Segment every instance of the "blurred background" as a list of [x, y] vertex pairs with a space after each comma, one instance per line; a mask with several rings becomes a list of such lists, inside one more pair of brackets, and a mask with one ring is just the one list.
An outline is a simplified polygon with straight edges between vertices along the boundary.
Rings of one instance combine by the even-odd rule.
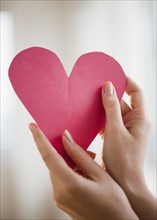
[[[63, 63], [68, 74], [69, 74], [76, 60], [81, 54], [92, 51], [101, 51], [114, 57], [122, 66], [126, 74], [132, 77], [142, 88], [144, 92], [147, 112], [152, 126], [145, 163], [145, 176], [149, 187], [153, 194], [156, 195], [156, 52], [156, 37], [155, 33], [156, 29], [156, 1], [90, 1], [45, 1], [6, 0], [1, 2], [1, 10], [0, 14], [1, 20], [1, 95], [2, 102], [1, 129], [1, 219], [70, 219], [67, 215], [62, 212], [56, 207], [47, 169], [42, 161], [34, 143], [27, 124], [33, 120], [27, 111], [17, 97], [12, 88], [8, 78], [8, 68], [14, 56], [19, 52], [27, 47], [36, 46], [44, 47], [55, 52], [60, 58]], [[98, 135], [89, 148], [98, 154], [96, 160], [100, 163], [102, 142]]]

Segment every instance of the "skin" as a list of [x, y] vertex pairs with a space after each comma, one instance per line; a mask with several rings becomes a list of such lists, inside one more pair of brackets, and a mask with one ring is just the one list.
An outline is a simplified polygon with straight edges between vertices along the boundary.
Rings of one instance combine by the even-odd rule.
[[[146, 184], [144, 176], [143, 167], [146, 150], [147, 142], [149, 135], [150, 127], [149, 122], [146, 116], [144, 105], [144, 101], [142, 92], [138, 85], [131, 79], [127, 76], [127, 80], [126, 93], [131, 97], [131, 102], [130, 106], [122, 100], [120, 105], [114, 87], [112, 93], [106, 94], [102, 89], [102, 100], [103, 104], [106, 114], [107, 122], [104, 131], [102, 135], [104, 137], [103, 150], [102, 154], [106, 169], [108, 172], [124, 190], [134, 210], [140, 219], [156, 219], [156, 201], [154, 197], [149, 190]], [[108, 85], [112, 86], [109, 82]]]
[[67, 153], [82, 171], [83, 175], [80, 175], [72, 170], [55, 150], [42, 132], [37, 126], [38, 125], [32, 123], [30, 126], [34, 139], [41, 155], [50, 172], [51, 179], [55, 198], [57, 206], [68, 214], [74, 219], [80, 220], [87, 219], [101, 219], [105, 220], [114, 219], [139, 219], [136, 215], [130, 205], [127, 197], [124, 192], [121, 188], [104, 169], [97, 164], [81, 147], [77, 145], [67, 131], [64, 132], [62, 138], [63, 144]]
[[101, 219], [105, 220], [114, 219], [124, 219], [128, 220], [145, 219], [155, 219], [155, 199], [149, 191], [144, 180], [143, 169], [143, 164], [149, 127], [145, 114], [143, 104], [143, 99], [141, 91], [137, 85], [129, 78], [127, 78], [127, 86], [126, 91], [131, 97], [131, 108], [123, 100], [120, 105], [115, 90], [110, 82], [106, 82], [102, 90], [102, 100], [106, 116], [107, 122], [105, 127], [101, 133], [104, 138], [103, 150], [102, 154], [104, 163], [103, 168], [101, 167], [93, 160], [94, 156], [91, 152], [87, 153], [77, 144], [71, 136], [68, 131], [64, 131], [62, 138], [63, 145], [67, 153], [76, 164], [81, 171], [81, 175], [71, 169], [55, 150], [37, 125], [33, 123], [29, 125], [33, 135], [35, 142], [42, 157], [49, 170], [56, 202], [57, 206], [67, 213], [74, 219]]

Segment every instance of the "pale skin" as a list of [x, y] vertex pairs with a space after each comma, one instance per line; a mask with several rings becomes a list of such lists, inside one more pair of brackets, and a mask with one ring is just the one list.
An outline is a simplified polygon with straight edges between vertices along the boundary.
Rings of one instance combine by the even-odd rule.
[[155, 204], [155, 199], [149, 190], [144, 180], [143, 165], [147, 140], [149, 131], [149, 127], [144, 110], [142, 93], [139, 87], [128, 77], [126, 91], [131, 97], [131, 108], [122, 100], [120, 105], [115, 90], [111, 82], [106, 82], [102, 89], [102, 100], [107, 120], [106, 125], [102, 134], [104, 138], [103, 150], [102, 154], [104, 165], [101, 167], [92, 159], [93, 155], [84, 151], [75, 141], [67, 130], [63, 131], [62, 142], [67, 153], [76, 164], [82, 172], [82, 176], [72, 170], [55, 150], [37, 125], [34, 122], [29, 125], [33, 135], [35, 142], [42, 157], [49, 170], [55, 198], [57, 206], [70, 215], [72, 219], [76, 219], [80, 220], [87, 219], [104, 219], [102, 220], [117, 219], [135, 220], [138, 219], [155, 219], [156, 215]]
[[156, 219], [156, 200], [149, 190], [146, 184], [143, 171], [143, 167], [147, 143], [149, 135], [150, 127], [149, 122], [146, 116], [144, 104], [144, 100], [142, 92], [138, 85], [134, 81], [128, 77], [127, 82], [126, 93], [130, 96], [131, 100], [130, 106], [128, 105], [122, 100], [120, 106], [114, 88], [113, 90], [113, 94], [109, 94], [107, 97], [102, 93], [102, 99], [104, 107], [106, 111], [106, 115], [108, 122], [103, 133], [104, 138], [103, 151], [103, 158], [107, 170], [114, 179], [115, 179], [125, 192], [129, 200], [132, 207], [140, 219]]

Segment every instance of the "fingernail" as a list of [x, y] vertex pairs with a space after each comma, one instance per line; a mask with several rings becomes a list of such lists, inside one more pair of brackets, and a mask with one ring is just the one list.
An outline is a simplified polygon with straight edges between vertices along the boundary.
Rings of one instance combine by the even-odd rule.
[[33, 123], [30, 123], [29, 126], [30, 130], [33, 131], [38, 127], [37, 124]]
[[65, 138], [66, 138], [69, 143], [73, 143], [74, 141], [71, 135], [68, 130], [65, 130], [64, 133]]
[[114, 90], [113, 85], [111, 82], [106, 82], [104, 88], [105, 95], [106, 94], [113, 94]]

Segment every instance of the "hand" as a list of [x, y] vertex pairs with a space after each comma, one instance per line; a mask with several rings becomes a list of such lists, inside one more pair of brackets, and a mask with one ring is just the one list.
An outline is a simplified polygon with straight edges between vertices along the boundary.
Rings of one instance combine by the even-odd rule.
[[131, 203], [133, 208], [141, 219], [155, 219], [155, 200], [149, 191], [146, 185], [143, 172], [143, 166], [147, 142], [148, 137], [150, 128], [144, 109], [144, 105], [143, 96], [141, 90], [135, 82], [128, 77], [127, 80], [126, 92], [131, 98], [131, 106], [127, 105], [122, 99], [120, 105], [117, 97], [116, 92], [113, 86], [110, 82], [107, 82], [102, 90], [102, 98], [103, 104], [106, 114], [106, 124], [103, 135], [104, 139], [103, 148], [103, 158], [105, 165], [106, 169], [109, 173], [120, 185], [126, 193]]
[[77, 145], [71, 136], [67, 131], [64, 132], [62, 138], [63, 144], [67, 153], [70, 157], [88, 178], [82, 176], [72, 170], [55, 150], [41, 131], [37, 126], [38, 125], [32, 123], [30, 126], [34, 139], [42, 157], [46, 164], [50, 172], [51, 179], [54, 192], [55, 199], [58, 206], [60, 208], [68, 214], [74, 219], [94, 219], [92, 220], [101, 219], [105, 220], [114, 219], [131, 219], [136, 220], [138, 218], [132, 209], [127, 198], [125, 194], [118, 184], [111, 178], [109, 174], [100, 167], [84, 150]]
[[125, 180], [131, 179], [133, 175], [138, 176], [143, 173], [143, 166], [146, 147], [149, 131], [150, 126], [149, 125], [144, 112], [144, 106], [142, 93], [138, 86], [129, 78], [127, 78], [127, 85], [126, 90], [127, 94], [131, 96], [131, 107], [122, 100], [120, 106], [117, 97], [116, 92], [113, 86], [110, 82], [106, 83], [102, 91], [102, 99], [106, 114], [106, 124], [104, 133], [103, 156], [105, 162], [106, 168], [115, 179], [122, 185]]

